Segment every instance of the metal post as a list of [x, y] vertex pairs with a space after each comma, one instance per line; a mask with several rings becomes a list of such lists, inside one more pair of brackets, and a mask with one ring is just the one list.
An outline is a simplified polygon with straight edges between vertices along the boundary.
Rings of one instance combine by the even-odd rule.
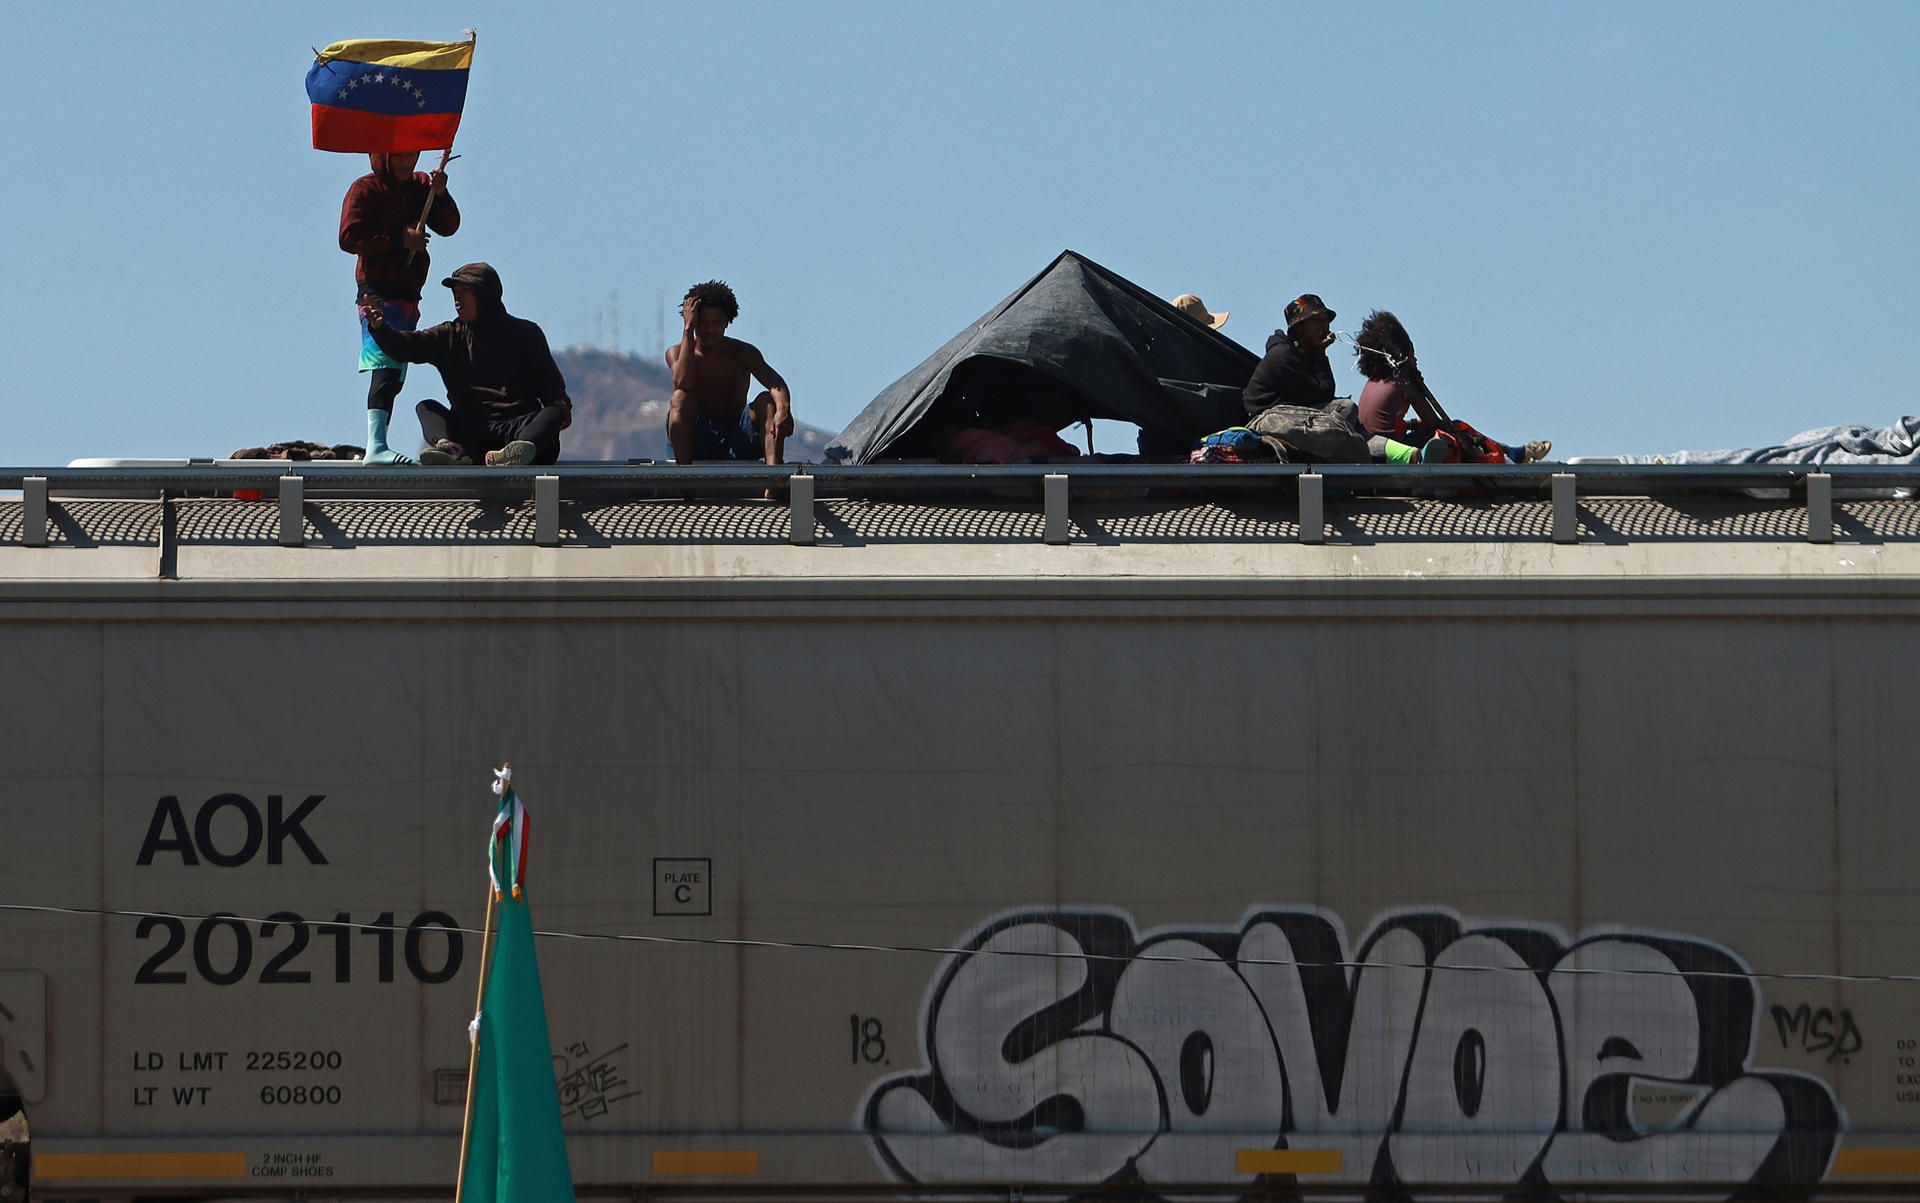
[[48, 546], [49, 493], [48, 480], [44, 477], [28, 477], [23, 480], [23, 544], [30, 547], [44, 547]]
[[1806, 478], [1808, 517], [1808, 542], [1820, 544], [1831, 544], [1834, 540], [1832, 486], [1832, 476], [1827, 473], [1810, 473]]
[[789, 478], [790, 520], [789, 543], [798, 546], [809, 546], [815, 543], [814, 495], [815, 478], [810, 474], [797, 473]]
[[1046, 474], [1043, 479], [1044, 514], [1043, 541], [1051, 545], [1064, 545], [1070, 542], [1068, 506], [1069, 490], [1069, 477], [1065, 474]]
[[279, 512], [279, 545], [287, 547], [295, 547], [304, 545], [303, 496], [303, 479], [297, 475], [287, 475], [279, 478], [278, 486]]
[[1299, 541], [1309, 544], [1321, 544], [1325, 542], [1324, 478], [1322, 474], [1306, 473], [1298, 476], [1299, 500]]
[[1559, 544], [1577, 544], [1579, 536], [1579, 524], [1576, 500], [1576, 476], [1571, 473], [1555, 473], [1551, 477], [1552, 519], [1552, 541]]
[[560, 479], [553, 475], [541, 475], [534, 478], [535, 520], [534, 542], [538, 545], [548, 547], [558, 546], [560, 542]]

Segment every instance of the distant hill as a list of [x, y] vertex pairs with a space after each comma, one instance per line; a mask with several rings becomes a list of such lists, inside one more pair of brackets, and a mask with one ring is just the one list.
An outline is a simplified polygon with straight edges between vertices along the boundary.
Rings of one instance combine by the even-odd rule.
[[[574, 424], [562, 434], [562, 458], [569, 460], [608, 460], [647, 459], [669, 461], [673, 459], [665, 428], [671, 384], [664, 362], [631, 354], [580, 346], [558, 352], [555, 356], [574, 404]], [[795, 462], [822, 462], [825, 449], [835, 433], [796, 422], [795, 434], [786, 442], [786, 459]]]

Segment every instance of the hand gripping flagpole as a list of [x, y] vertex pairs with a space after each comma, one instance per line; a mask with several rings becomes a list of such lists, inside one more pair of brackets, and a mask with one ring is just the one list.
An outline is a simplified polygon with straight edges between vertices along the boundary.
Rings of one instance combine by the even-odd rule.
[[[470, 1053], [459, 1162], [457, 1174], [455, 1203], [463, 1203], [465, 1176], [475, 1110], [480, 1044], [480, 1027], [483, 1021], [482, 1009], [491, 967], [494, 925], [501, 896], [492, 875], [493, 846], [489, 841], [489, 884], [483, 931], [483, 939], [474, 1017], [469, 1025]], [[510, 762], [505, 762], [494, 774], [493, 793], [503, 798], [510, 787], [512, 773]]]
[[[430, 187], [418, 224], [412, 228], [415, 233], [423, 233], [433, 205], [435, 193]], [[442, 172], [451, 160], [458, 157], [453, 155], [451, 145], [443, 150], [436, 172]], [[477, 31], [472, 28], [461, 31], [468, 35], [470, 43], [477, 46]], [[417, 252], [410, 249], [406, 262], [410, 265]]]

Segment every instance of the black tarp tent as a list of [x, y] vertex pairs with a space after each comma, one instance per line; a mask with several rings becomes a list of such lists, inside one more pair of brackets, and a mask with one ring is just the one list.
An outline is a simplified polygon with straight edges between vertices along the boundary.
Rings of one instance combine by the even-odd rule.
[[1189, 318], [1135, 284], [1073, 252], [1065, 251], [1048, 267], [876, 397], [826, 448], [829, 463], [862, 464], [885, 459], [933, 457], [938, 433], [946, 427], [997, 426], [1026, 416], [1056, 431], [1093, 417], [1134, 423], [1166, 445], [1183, 450], [1194, 439], [1245, 420], [1239, 395], [1259, 359], [1231, 339]]

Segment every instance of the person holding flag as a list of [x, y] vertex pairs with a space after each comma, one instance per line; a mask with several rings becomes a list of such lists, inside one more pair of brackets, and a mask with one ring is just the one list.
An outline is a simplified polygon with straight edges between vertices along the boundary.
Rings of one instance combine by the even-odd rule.
[[[356, 255], [356, 309], [376, 305], [387, 325], [403, 331], [417, 330], [422, 289], [429, 273], [428, 230], [447, 237], [458, 231], [461, 215], [446, 187], [446, 173], [439, 169], [429, 174], [414, 171], [419, 152], [370, 153], [372, 172], [354, 181], [343, 202], [339, 234], [340, 249]], [[358, 370], [372, 374], [367, 397], [367, 463], [411, 463], [388, 447], [388, 431], [392, 410], [406, 378], [406, 365], [390, 357], [371, 336], [364, 313], [360, 318], [361, 340]], [[425, 228], [413, 224], [424, 207], [429, 212]]]
[[509, 764], [495, 771], [494, 791], [501, 799], [489, 842], [488, 932], [497, 932], [489, 946], [483, 938], [478, 1007], [472, 1025], [468, 1093], [454, 1203], [572, 1203], [574, 1195], [525, 884], [529, 823], [526, 809], [511, 786], [512, 770]]
[[[318, 52], [307, 77], [315, 149], [369, 154], [372, 171], [354, 182], [343, 201], [339, 235], [340, 249], [356, 256], [356, 306], [361, 315], [360, 371], [371, 373], [367, 402], [367, 463], [412, 463], [388, 447], [391, 412], [405, 379], [405, 365], [385, 354], [368, 331], [365, 314], [373, 306], [391, 328], [410, 331], [418, 327], [420, 293], [430, 270], [429, 233], [450, 236], [460, 228], [460, 212], [446, 188], [446, 168], [462, 111], [475, 41], [471, 40], [453, 43], [365, 40], [339, 41]], [[442, 148], [439, 166], [429, 174], [415, 171], [420, 150]]]

